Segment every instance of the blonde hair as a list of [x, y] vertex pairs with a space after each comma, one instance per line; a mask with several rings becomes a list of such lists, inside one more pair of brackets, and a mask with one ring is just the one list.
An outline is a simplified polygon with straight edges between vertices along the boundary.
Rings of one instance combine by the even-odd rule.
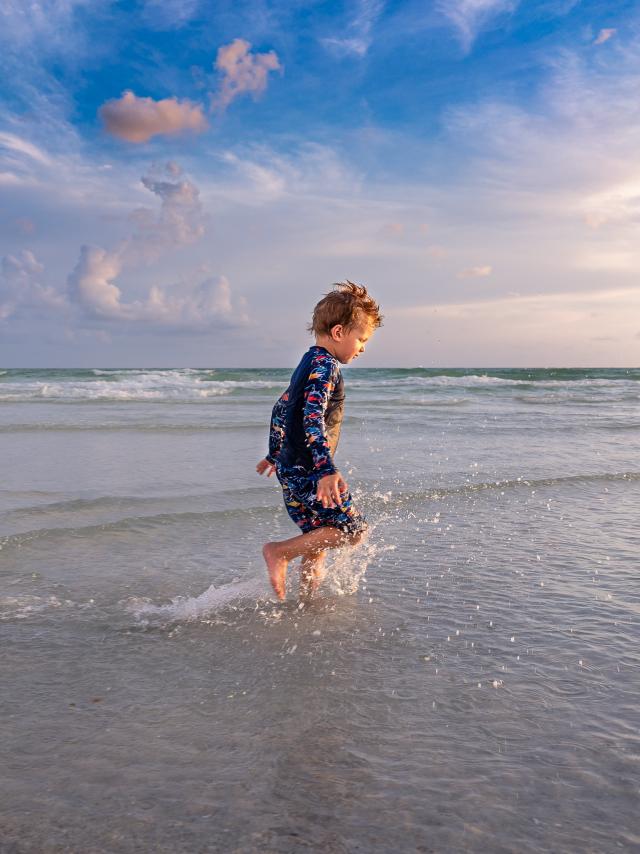
[[312, 320], [308, 327], [309, 331], [317, 335], [325, 335], [330, 334], [332, 328], [337, 325], [341, 325], [348, 331], [361, 322], [369, 322], [374, 329], [382, 325], [382, 317], [379, 306], [369, 294], [365, 286], [348, 281], [333, 285], [333, 290], [326, 294], [314, 308]]

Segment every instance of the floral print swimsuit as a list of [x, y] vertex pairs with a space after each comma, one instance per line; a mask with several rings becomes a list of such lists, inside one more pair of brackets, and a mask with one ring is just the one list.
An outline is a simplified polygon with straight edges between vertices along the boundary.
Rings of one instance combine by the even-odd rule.
[[366, 522], [355, 508], [350, 492], [342, 493], [339, 507], [327, 508], [316, 500], [317, 483], [320, 478], [336, 472], [333, 460], [339, 437], [344, 405], [344, 384], [338, 361], [323, 347], [313, 345], [303, 357], [293, 374], [288, 388], [277, 401], [273, 409], [270, 428], [268, 461], [275, 464], [277, 477], [282, 487], [285, 506], [291, 518], [305, 533], [322, 526], [337, 527], [349, 534], [359, 533], [366, 528]]

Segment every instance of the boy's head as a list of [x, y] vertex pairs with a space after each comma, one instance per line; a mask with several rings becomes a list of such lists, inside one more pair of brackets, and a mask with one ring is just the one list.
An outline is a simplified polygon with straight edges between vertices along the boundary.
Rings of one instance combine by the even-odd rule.
[[317, 342], [326, 347], [340, 362], [347, 363], [364, 351], [364, 345], [375, 329], [382, 325], [382, 317], [379, 306], [368, 293], [366, 287], [348, 281], [335, 284], [334, 289], [324, 296], [315, 307], [309, 330], [315, 334]]

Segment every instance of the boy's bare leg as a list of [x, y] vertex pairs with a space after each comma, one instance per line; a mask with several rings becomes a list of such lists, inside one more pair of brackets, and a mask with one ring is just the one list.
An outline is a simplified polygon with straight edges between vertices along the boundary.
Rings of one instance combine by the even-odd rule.
[[285, 580], [288, 563], [297, 557], [313, 558], [326, 549], [348, 544], [354, 545], [360, 541], [362, 534], [348, 535], [337, 528], [328, 526], [319, 528], [284, 541], [267, 543], [263, 548], [263, 555], [267, 564], [270, 580], [273, 588], [280, 601], [285, 599]]
[[323, 551], [311, 556], [302, 558], [300, 566], [300, 575], [299, 592], [300, 598], [307, 598], [317, 591], [326, 573], [324, 566], [325, 556], [325, 552]]

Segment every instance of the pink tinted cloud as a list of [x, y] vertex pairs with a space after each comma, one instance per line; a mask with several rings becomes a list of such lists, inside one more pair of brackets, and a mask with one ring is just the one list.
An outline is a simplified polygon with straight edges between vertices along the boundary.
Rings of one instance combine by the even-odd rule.
[[596, 38], [593, 43], [595, 45], [600, 45], [606, 42], [616, 34], [617, 30], [614, 28], [602, 28], [599, 32]]
[[492, 271], [492, 267], [488, 264], [483, 266], [477, 266], [464, 269], [458, 274], [458, 278], [476, 278], [489, 276]]
[[250, 93], [256, 98], [266, 89], [269, 72], [282, 69], [275, 51], [265, 53], [250, 53], [251, 44], [243, 39], [235, 39], [234, 41], [219, 48], [215, 64], [215, 68], [221, 72], [223, 76], [220, 92], [212, 97], [212, 107], [223, 110], [237, 97], [245, 93]]
[[17, 218], [14, 222], [17, 227], [22, 234], [29, 235], [33, 234], [35, 230], [35, 223], [31, 220], [22, 216], [21, 218]]
[[206, 128], [207, 124], [200, 105], [194, 104], [187, 100], [181, 101], [174, 97], [155, 101], [149, 97], [138, 97], [130, 90], [124, 92], [121, 98], [108, 101], [100, 108], [99, 112], [108, 132], [121, 139], [135, 143], [143, 143], [155, 136], [175, 134], [186, 131], [201, 132]]

